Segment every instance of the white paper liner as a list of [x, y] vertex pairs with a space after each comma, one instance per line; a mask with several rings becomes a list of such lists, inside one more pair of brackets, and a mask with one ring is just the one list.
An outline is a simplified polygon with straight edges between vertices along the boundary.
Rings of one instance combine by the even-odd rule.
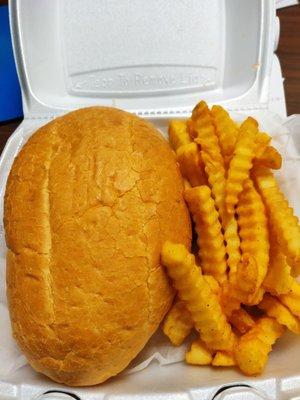
[[[300, 164], [299, 147], [297, 151], [294, 143], [300, 144], [299, 140], [294, 141], [292, 135], [284, 124], [288, 121], [283, 120], [278, 116], [269, 112], [259, 112], [254, 114], [255, 118], [260, 122], [260, 130], [265, 131], [273, 136], [272, 144], [279, 150], [283, 157], [283, 168], [278, 172], [276, 172], [280, 185], [295, 211], [296, 215], [300, 216], [300, 204], [299, 200], [300, 186]], [[1, 257], [0, 262], [0, 378], [7, 377], [26, 364], [26, 359], [19, 351], [12, 337], [5, 293], [5, 259]], [[160, 329], [150, 340], [143, 350], [123, 373], [125, 374], [137, 372], [146, 368], [150, 363], [155, 362], [161, 365], [166, 365], [182, 361], [189, 343], [186, 343], [179, 347], [175, 347], [171, 345]], [[246, 116], [233, 113], [234, 120], [242, 121]]]

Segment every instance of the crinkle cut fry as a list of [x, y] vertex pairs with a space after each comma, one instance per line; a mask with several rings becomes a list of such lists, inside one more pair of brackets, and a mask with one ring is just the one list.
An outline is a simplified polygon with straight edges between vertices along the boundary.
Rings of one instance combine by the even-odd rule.
[[268, 145], [270, 144], [271, 140], [271, 136], [268, 134], [264, 132], [258, 132], [255, 139], [255, 158], [259, 158], [264, 152]]
[[241, 303], [248, 305], [254, 305], [259, 303], [263, 297], [264, 291], [261, 287], [257, 291], [257, 284], [259, 273], [259, 268], [255, 259], [251, 255], [243, 254], [240, 262], [238, 265], [236, 274], [232, 278], [232, 280], [224, 285], [221, 300], [223, 309], [227, 316], [230, 318], [233, 312], [240, 309]]
[[230, 162], [226, 184], [226, 206], [229, 214], [233, 214], [238, 201], [238, 195], [242, 192], [244, 181], [249, 177], [253, 159], [255, 155], [255, 140], [258, 130], [258, 124], [253, 118], [249, 117], [244, 121], [240, 127], [234, 154]]
[[[188, 337], [193, 328], [193, 322], [191, 318], [190, 314], [186, 307], [184, 302], [178, 299], [177, 298], [172, 307], [169, 311], [164, 321], [163, 326], [163, 332], [170, 340], [174, 345], [178, 346], [182, 344], [184, 340]], [[213, 293], [215, 293], [218, 297], [220, 294], [220, 287], [218, 283], [213, 276], [209, 275], [203, 275], [203, 277], [209, 285]]]
[[291, 275], [291, 268], [287, 262], [286, 257], [281, 250], [274, 233], [270, 228], [270, 257], [268, 270], [267, 274], [263, 283], [263, 287], [274, 296], [278, 296], [284, 294], [288, 294], [292, 286], [294, 278]]
[[210, 111], [207, 105], [204, 101], [197, 104], [192, 113], [191, 121], [192, 119], [193, 128], [197, 135], [195, 141], [200, 145], [202, 150], [209, 154], [216, 162], [218, 161], [223, 166], [223, 160], [213, 119]]
[[218, 351], [215, 355], [211, 363], [212, 366], [219, 367], [229, 367], [236, 366], [236, 361], [233, 353], [224, 352], [222, 351]]
[[280, 169], [282, 165], [282, 158], [279, 152], [272, 146], [266, 146], [266, 147], [262, 153], [254, 158], [253, 164], [255, 168], [259, 167], [263, 167], [273, 169]]
[[251, 315], [245, 310], [241, 307], [240, 309], [233, 311], [230, 317], [229, 316], [229, 321], [241, 334], [245, 334], [248, 331], [255, 325], [255, 322]]
[[300, 285], [295, 278], [293, 278], [291, 284], [290, 288], [288, 292], [288, 293], [280, 295], [279, 299], [284, 305], [288, 307], [293, 314], [299, 318], [300, 318]]
[[239, 264], [241, 261], [240, 241], [240, 237], [238, 233], [238, 224], [235, 215], [225, 215], [222, 220], [222, 224], [224, 231], [224, 237], [226, 244], [227, 262], [229, 269], [229, 282], [234, 284], [236, 277], [237, 269]]
[[189, 143], [179, 147], [176, 152], [177, 156], [177, 160], [179, 164], [181, 172], [184, 178], [186, 178], [192, 186], [196, 186], [206, 184], [207, 181], [202, 160], [200, 154], [197, 144], [194, 142]]
[[259, 195], [254, 188], [252, 181], [246, 180], [244, 184], [244, 189], [239, 198], [239, 202], [237, 207], [238, 221], [240, 229], [239, 234], [241, 241], [240, 245], [243, 255], [240, 261], [236, 263], [234, 269], [230, 270], [229, 279], [230, 285], [224, 292], [223, 302], [227, 315], [231, 315], [232, 311], [237, 310], [240, 303], [249, 304], [257, 304], [262, 298], [263, 292], [260, 288], [264, 280], [267, 271], [269, 259], [269, 243], [267, 218], [263, 203]]
[[[225, 206], [225, 195], [226, 183], [224, 163], [219, 162], [219, 156], [213, 156], [213, 151], [202, 147], [201, 153], [201, 157], [204, 163], [206, 172], [214, 200], [215, 198], [216, 207], [219, 212], [220, 217], [224, 231], [224, 235], [226, 242], [226, 252], [228, 257], [229, 275], [236, 273], [237, 266], [241, 258], [240, 249], [240, 242], [237, 230], [237, 224], [234, 216], [227, 214]], [[216, 134], [219, 138], [220, 148], [224, 159], [231, 156], [235, 146], [238, 130], [227, 112], [221, 106], [213, 106], [211, 112], [216, 129]], [[215, 148], [218, 155], [219, 153], [218, 147], [215, 138], [213, 128], [210, 131], [213, 138], [211, 148]], [[209, 111], [206, 105], [202, 105], [203, 111], [197, 115], [205, 114], [207, 119], [210, 120], [209, 115]], [[205, 141], [198, 138], [199, 143]]]
[[257, 283], [255, 294], [261, 286], [265, 278], [267, 272], [269, 261], [269, 239], [268, 222], [264, 203], [255, 188], [252, 181], [249, 179], [244, 182], [244, 187], [242, 192], [239, 197], [239, 201], [237, 207], [238, 222], [239, 228], [239, 233], [241, 240], [241, 246], [242, 254], [247, 254], [253, 257], [257, 264], [258, 270], [257, 269], [258, 274], [256, 282]]
[[183, 301], [177, 299], [172, 307], [169, 311], [164, 321], [163, 326], [163, 330], [164, 334], [168, 337], [173, 344], [177, 346], [181, 345], [186, 338], [190, 333], [193, 327], [193, 322], [189, 313]]
[[248, 305], [257, 305], [261, 300], [264, 293], [264, 289], [258, 285], [259, 277], [259, 267], [255, 259], [251, 256], [247, 254], [243, 254], [240, 263], [238, 264], [236, 273], [232, 275], [230, 281], [224, 284], [221, 299], [223, 308], [227, 316], [230, 318], [233, 312], [240, 310], [241, 303]]
[[219, 139], [219, 143], [222, 155], [225, 161], [230, 159], [234, 151], [238, 133], [238, 129], [236, 125], [226, 110], [222, 107], [218, 105], [214, 105], [211, 109], [211, 113], [216, 129], [216, 133]]
[[201, 149], [200, 154], [203, 161], [204, 167], [207, 177], [208, 182], [212, 192], [212, 196], [215, 201], [216, 208], [219, 212], [220, 218], [223, 221], [226, 215], [225, 202], [225, 189], [226, 185], [225, 174], [225, 170], [223, 165], [212, 157], [207, 151]]
[[287, 327], [291, 331], [297, 334], [300, 334], [300, 320], [294, 316], [288, 308], [281, 303], [278, 299], [274, 297], [269, 294], [265, 294], [264, 298], [258, 306], [261, 309], [266, 312], [267, 315], [276, 319], [278, 323]]
[[207, 105], [204, 101], [197, 104], [192, 113], [191, 122], [192, 128], [195, 133], [195, 142], [199, 144], [201, 149], [201, 157], [203, 161], [205, 170], [210, 187], [212, 191], [213, 197], [215, 200], [217, 209], [220, 213], [221, 217], [224, 212], [225, 206], [225, 172], [224, 161], [222, 156], [214, 123], [211, 113]]
[[210, 287], [213, 293], [217, 295], [218, 296], [220, 296], [221, 288], [221, 287], [216, 279], [211, 275], [204, 274], [203, 277], [206, 281]]
[[201, 339], [207, 345], [210, 350], [221, 350], [232, 351], [235, 341], [235, 337], [219, 303], [217, 295], [213, 293], [209, 285], [203, 277], [201, 273], [201, 269], [195, 264], [195, 257], [187, 251], [184, 245], [165, 242], [162, 251], [162, 263], [166, 268], [170, 277], [171, 278], [180, 298], [185, 302], [187, 308], [190, 313], [196, 329], [200, 334]]
[[249, 330], [246, 334], [240, 337], [238, 344], [236, 347], [235, 356], [237, 363], [242, 372], [243, 372], [247, 375], [258, 375], [263, 371], [268, 359], [268, 355], [272, 349], [272, 347], [275, 342], [283, 333], [284, 329], [274, 318], [264, 317], [257, 322], [253, 328]]
[[265, 148], [270, 144], [271, 140], [272, 139], [270, 135], [265, 132], [258, 132], [257, 136], [256, 137], [255, 142], [257, 146], [256, 151], [258, 151], [258, 155], [259, 154], [264, 151]]
[[218, 211], [224, 232], [224, 237], [226, 241], [226, 251], [228, 258], [227, 262], [229, 267], [229, 277], [236, 272], [237, 266], [241, 258], [240, 247], [240, 241], [237, 229], [237, 224], [234, 215], [228, 215], [225, 206], [225, 188], [226, 184], [224, 167], [212, 159], [210, 155], [205, 151], [201, 151], [201, 157], [205, 166], [205, 171], [208, 178], [209, 185], [212, 191], [212, 196], [215, 201], [215, 206]]
[[[239, 309], [240, 303], [249, 304], [257, 304], [262, 298], [263, 292], [260, 288], [267, 272], [269, 257], [269, 243], [267, 219], [263, 203], [259, 195], [256, 191], [251, 181], [247, 180], [244, 185], [246, 187], [240, 196], [237, 211], [239, 217], [238, 221], [240, 228], [239, 236], [242, 238], [240, 246], [244, 255], [239, 259], [239, 253], [238, 241], [236, 247], [237, 253], [235, 267], [230, 269], [229, 278], [229, 287], [224, 289], [223, 303], [227, 315], [231, 315], [232, 311]], [[225, 240], [226, 238], [226, 229], [225, 231]], [[230, 267], [229, 259], [228, 263]]]
[[186, 127], [191, 140], [195, 140], [194, 139], [196, 136], [196, 132], [194, 130], [193, 122], [191, 117], [187, 119], [186, 123]]
[[184, 190], [190, 189], [192, 187], [190, 183], [187, 179], [184, 178], [183, 181]]
[[213, 359], [213, 357], [212, 353], [207, 347], [203, 341], [199, 338], [192, 343], [190, 350], [186, 353], [185, 359], [188, 364], [197, 365], [210, 365]]
[[181, 120], [175, 119], [177, 120], [171, 120], [169, 124], [169, 131], [168, 129], [169, 138], [171, 145], [175, 151], [181, 146], [190, 143], [191, 141], [187, 128], [186, 122], [185, 120]]
[[195, 224], [196, 231], [198, 236], [199, 254], [201, 260], [201, 264], [204, 272], [215, 277], [220, 284], [224, 283], [226, 279], [226, 269], [227, 269], [225, 248], [223, 235], [214, 202], [211, 196], [211, 191], [208, 186], [203, 185], [203, 186], [193, 188], [185, 191], [184, 197], [187, 202]]
[[227, 263], [229, 268], [229, 280], [236, 272], [237, 266], [241, 259], [240, 244], [240, 239], [238, 233], [238, 226], [234, 214], [229, 215], [226, 210], [225, 203], [225, 186], [226, 188], [225, 172], [224, 168], [213, 161], [207, 152], [201, 151], [201, 156], [205, 165], [205, 169], [212, 192], [212, 196], [215, 201], [216, 209], [218, 210], [220, 219], [224, 233], [224, 237], [226, 244]]
[[236, 277], [235, 275], [235, 280], [230, 282], [227, 282], [223, 285], [222, 289], [221, 300], [222, 308], [227, 317], [230, 318], [230, 317], [234, 311], [239, 310], [241, 305], [241, 300], [240, 295], [236, 287]]
[[266, 206], [269, 216], [271, 227], [276, 234], [278, 242], [287, 258], [288, 263], [291, 267], [293, 276], [299, 275], [300, 271], [300, 228], [298, 218], [294, 215], [293, 210], [289, 205], [283, 194], [280, 190], [276, 180], [270, 170], [264, 169], [259, 169], [254, 171], [254, 176], [257, 186]]

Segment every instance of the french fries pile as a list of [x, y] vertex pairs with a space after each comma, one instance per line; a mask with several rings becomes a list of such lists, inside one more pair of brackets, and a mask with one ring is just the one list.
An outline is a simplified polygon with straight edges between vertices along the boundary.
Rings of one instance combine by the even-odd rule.
[[273, 344], [287, 330], [300, 334], [300, 285], [295, 278], [300, 272], [300, 229], [298, 220], [281, 191], [271, 170], [281, 168], [281, 156], [271, 144], [271, 136], [260, 131], [256, 120], [249, 117], [239, 127], [221, 106], [213, 106], [210, 110], [205, 102], [201, 101], [194, 109], [191, 118], [186, 121], [178, 120], [171, 121], [169, 128], [169, 139], [175, 151], [184, 180], [185, 189], [184, 196], [194, 223], [197, 239], [197, 251], [193, 255], [181, 244], [166, 242], [162, 250], [162, 261], [177, 291], [177, 297], [164, 322], [163, 331], [174, 345], [179, 346], [194, 329], [200, 334], [186, 354], [187, 363], [197, 365], [228, 366], [238, 366], [242, 372], [248, 375], [257, 375], [263, 371]]

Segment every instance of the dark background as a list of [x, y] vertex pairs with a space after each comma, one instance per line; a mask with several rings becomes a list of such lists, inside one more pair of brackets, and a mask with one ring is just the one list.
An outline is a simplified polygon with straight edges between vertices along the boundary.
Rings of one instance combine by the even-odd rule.
[[[279, 47], [277, 51], [280, 61], [285, 79], [285, 90], [288, 115], [300, 113], [300, 5], [279, 9], [277, 15], [279, 16], [281, 29]], [[20, 119], [4, 123], [0, 123], [0, 154], [8, 138], [13, 132], [21, 121]], [[8, 1], [0, 0], [0, 4], [7, 4]]]

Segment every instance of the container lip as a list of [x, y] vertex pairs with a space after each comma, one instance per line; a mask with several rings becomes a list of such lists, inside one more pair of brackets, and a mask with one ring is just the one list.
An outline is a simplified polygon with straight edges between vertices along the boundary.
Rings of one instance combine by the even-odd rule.
[[255, 398], [263, 400], [270, 400], [270, 399], [264, 391], [250, 384], [241, 382], [242, 383], [238, 382], [235, 383], [226, 385], [219, 387], [212, 398], [212, 400], [216, 400], [226, 398], [226, 394], [235, 394], [239, 393], [239, 397], [250, 393], [255, 396]]
[[23, 51], [22, 40], [19, 27], [20, 27], [19, 20], [19, 9], [17, 0], [9, 0], [9, 18], [11, 34], [13, 51], [15, 60], [16, 68], [20, 84], [22, 96], [22, 100], [24, 116], [27, 114], [29, 107], [29, 97], [30, 90], [26, 74], [25, 61], [23, 55], [22, 56]]
[[[230, 110], [237, 111], [267, 109], [270, 97], [269, 88], [274, 48], [276, 16], [276, 7], [275, 0], [261, 1], [259, 6], [261, 15], [260, 25], [259, 52], [258, 61], [260, 67], [251, 86], [245, 92], [238, 96], [219, 101], [219, 103], [223, 105]], [[86, 104], [64, 103], [58, 107], [50, 104], [50, 102], [42, 100], [39, 95], [33, 91], [28, 74], [28, 66], [26, 63], [24, 40], [21, 27], [22, 21], [22, 9], [20, 0], [10, 0], [9, 4], [10, 14], [10, 23], [13, 42], [13, 47], [17, 70], [21, 86], [24, 112], [25, 118], [44, 118], [48, 116], [57, 116], [77, 108], [84, 106]], [[174, 106], [153, 108], [143, 97], [137, 97], [136, 104], [140, 99], [143, 104], [138, 108], [126, 99], [119, 104], [117, 99], [117, 107], [125, 109], [142, 117], [157, 118], [183, 117], [191, 114], [192, 108], [189, 104], [197, 102], [194, 99], [186, 104], [176, 105], [176, 97]], [[86, 105], [97, 104], [102, 100], [95, 97], [93, 102]], [[200, 98], [204, 96], [201, 91], [196, 93], [194, 97]], [[170, 96], [170, 101], [174, 101], [174, 97]], [[213, 100], [212, 103], [218, 103], [218, 100]], [[112, 99], [112, 107], [115, 100]]]

